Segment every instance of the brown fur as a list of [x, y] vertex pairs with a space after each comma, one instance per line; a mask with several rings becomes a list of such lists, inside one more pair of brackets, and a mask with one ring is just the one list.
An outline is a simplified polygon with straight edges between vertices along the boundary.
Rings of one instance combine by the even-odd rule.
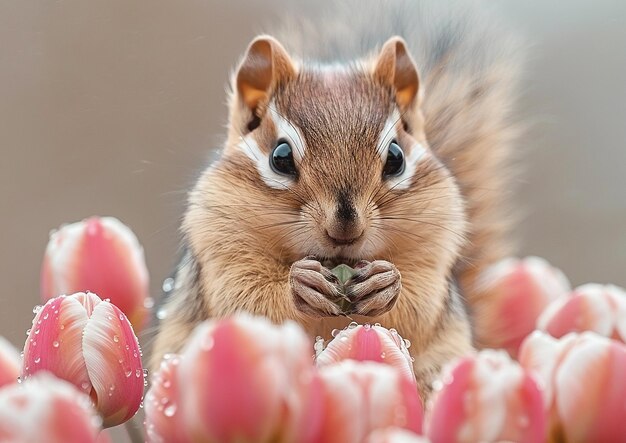
[[[431, 48], [439, 54], [420, 67], [420, 94], [400, 94], [412, 76], [390, 76], [386, 69], [395, 61], [386, 52], [343, 69], [320, 69], [315, 65], [291, 63], [281, 46], [271, 40], [262, 49], [280, 57], [273, 67], [271, 81], [256, 87], [239, 74], [232, 100], [228, 139], [222, 158], [204, 173], [190, 195], [183, 231], [188, 249], [187, 260], [176, 278], [179, 286], [165, 307], [168, 314], [161, 326], [153, 354], [153, 368], [165, 352], [178, 352], [194, 326], [203, 319], [245, 311], [266, 316], [277, 323], [290, 318], [301, 323], [312, 336], [330, 337], [330, 331], [351, 321], [376, 322], [395, 329], [414, 344], [411, 349], [423, 393], [428, 392], [430, 381], [444, 362], [471, 349], [471, 333], [463, 302], [449, 281], [457, 277], [473, 308], [479, 308], [481, 300], [471, 291], [474, 273], [510, 251], [505, 237], [506, 219], [499, 190], [506, 186], [505, 168], [512, 136], [504, 112], [509, 105], [509, 80], [512, 76], [505, 64], [478, 65], [485, 77], [478, 78], [470, 67], [464, 67], [450, 48]], [[291, 264], [311, 254], [323, 259], [350, 261], [383, 259], [395, 264], [402, 277], [402, 289], [394, 308], [378, 318], [310, 318], [296, 308], [288, 282]], [[261, 119], [251, 135], [267, 158], [276, 143], [275, 115], [283, 116], [300, 129], [307, 150], [298, 168], [298, 179], [287, 189], [273, 189], [263, 182], [254, 163], [238, 145], [255, 116]], [[382, 178], [383, 161], [376, 153], [378, 138], [392, 109], [401, 108], [403, 118], [396, 122], [399, 143], [407, 150], [415, 140], [432, 147], [429, 156], [419, 163], [408, 190], [391, 189]], [[324, 233], [332, 223], [339, 196], [347, 194], [365, 228], [365, 240], [354, 246], [334, 247]]]

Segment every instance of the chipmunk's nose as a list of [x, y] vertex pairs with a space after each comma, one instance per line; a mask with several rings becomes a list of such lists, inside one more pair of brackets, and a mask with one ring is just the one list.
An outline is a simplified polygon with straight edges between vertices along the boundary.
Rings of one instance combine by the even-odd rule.
[[333, 213], [329, 218], [326, 228], [326, 234], [330, 241], [336, 246], [349, 245], [358, 241], [362, 236], [364, 231], [363, 220], [347, 192], [343, 192], [338, 193], [337, 202]]

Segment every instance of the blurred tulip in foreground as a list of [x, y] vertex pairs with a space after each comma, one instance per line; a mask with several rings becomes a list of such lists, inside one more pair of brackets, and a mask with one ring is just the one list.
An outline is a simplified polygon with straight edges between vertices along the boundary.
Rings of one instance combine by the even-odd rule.
[[146, 427], [151, 442], [169, 441], [170, 436], [178, 434], [177, 442], [195, 441], [236, 442], [313, 442], [319, 425], [322, 404], [318, 378], [314, 375], [311, 344], [302, 329], [291, 321], [277, 327], [265, 319], [240, 315], [226, 320], [205, 322], [196, 328], [180, 357], [180, 362], [166, 360], [147, 396]]
[[420, 434], [422, 429], [423, 411], [421, 402], [414, 379], [408, 378], [400, 371], [389, 365], [373, 362], [361, 362], [347, 360], [320, 368], [319, 373], [322, 381], [325, 404], [323, 424], [318, 441], [329, 443], [360, 443], [374, 430], [390, 427], [402, 428]]
[[41, 293], [43, 302], [56, 296], [89, 291], [97, 294], [104, 299], [108, 299], [123, 311], [137, 330], [141, 330], [147, 318], [148, 276], [143, 249], [132, 231], [115, 217], [93, 217], [76, 223], [65, 225], [51, 234], [43, 262], [41, 280]]
[[127, 318], [116, 306], [91, 293], [78, 293], [70, 296], [62, 296], [49, 300], [42, 308], [38, 309], [25, 344], [22, 375], [25, 379], [42, 370], [49, 371], [58, 377], [67, 380], [89, 395], [103, 418], [105, 427], [113, 426], [125, 422], [135, 414], [140, 404], [144, 386], [144, 378], [141, 361], [141, 353], [137, 339]]
[[189, 441], [181, 430], [185, 427], [182, 423], [182, 416], [179, 410], [180, 396], [180, 391], [183, 387], [178, 379], [178, 370], [180, 359], [179, 355], [168, 354], [163, 358], [159, 370], [152, 375], [151, 386], [145, 397], [144, 404], [144, 409], [146, 416], [146, 441], [150, 443], [181, 443]]
[[400, 428], [388, 428], [375, 431], [369, 435], [365, 442], [366, 443], [429, 443], [428, 438]]
[[586, 332], [582, 334], [569, 334], [560, 339], [556, 339], [538, 331], [527, 338], [520, 350], [520, 363], [536, 373], [544, 386], [545, 404], [551, 418], [551, 441], [584, 442], [626, 442], [626, 347], [623, 343], [600, 336], [592, 332]]
[[393, 329], [389, 330], [377, 324], [373, 326], [369, 325], [359, 325], [352, 323], [345, 329], [340, 331], [336, 330], [333, 333], [334, 337], [324, 350], [318, 353], [316, 361], [318, 367], [327, 366], [348, 359], [360, 361], [373, 361], [388, 364], [395, 367], [410, 380], [415, 378], [411, 357], [408, 350], [406, 341]]
[[473, 308], [474, 327], [477, 341], [480, 347], [493, 348], [504, 348], [514, 357], [517, 353], [519, 347], [524, 338], [534, 330], [537, 319], [546, 306], [552, 301], [570, 292], [570, 284], [564, 274], [540, 257], [528, 257], [524, 259], [507, 258], [489, 267], [478, 277], [475, 288], [477, 294]]
[[509, 441], [535, 443], [544, 441], [546, 432], [546, 420], [541, 393], [533, 377], [503, 351], [485, 350], [474, 356], [464, 358], [444, 368], [440, 385], [436, 387], [432, 407], [427, 418], [427, 434], [434, 443], [445, 442], [486, 442]]
[[587, 284], [575, 289], [571, 294], [561, 297], [550, 304], [538, 319], [537, 327], [555, 337], [561, 337], [570, 332], [593, 331], [603, 336], [626, 342], [626, 291], [614, 285]]
[[34, 443], [95, 443], [100, 429], [100, 419], [91, 405], [90, 399], [70, 384], [43, 372], [23, 383], [7, 386], [0, 390], [0, 441], [5, 442]]
[[0, 336], [0, 387], [17, 382], [19, 374], [20, 362], [20, 357], [18, 351], [7, 340]]

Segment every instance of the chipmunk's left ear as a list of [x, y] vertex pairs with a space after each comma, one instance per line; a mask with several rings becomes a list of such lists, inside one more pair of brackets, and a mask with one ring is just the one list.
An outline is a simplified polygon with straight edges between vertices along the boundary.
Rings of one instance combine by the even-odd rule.
[[419, 78], [416, 66], [411, 56], [408, 52], [404, 40], [400, 37], [395, 36], [389, 39], [383, 46], [375, 62], [374, 75], [378, 80], [393, 87], [395, 91], [397, 104], [401, 109], [405, 109], [413, 104], [417, 97], [419, 86]]

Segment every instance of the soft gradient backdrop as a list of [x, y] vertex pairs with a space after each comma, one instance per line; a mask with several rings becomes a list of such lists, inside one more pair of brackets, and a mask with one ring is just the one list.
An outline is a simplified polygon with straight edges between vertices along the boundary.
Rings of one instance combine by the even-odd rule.
[[[279, 19], [285, 2], [276, 0], [262, 2], [190, 0], [58, 0], [0, 0], [0, 236], [0, 332], [21, 347], [32, 316], [32, 306], [39, 301], [39, 267], [50, 229], [95, 214], [116, 216], [133, 228], [145, 247], [155, 295], [177, 258], [177, 228], [185, 203], [185, 193], [221, 142], [226, 117], [224, 88], [230, 71], [251, 38], [272, 18]], [[526, 33], [532, 43], [522, 110], [534, 124], [519, 146], [528, 170], [521, 179], [517, 204], [526, 214], [518, 229], [523, 254], [543, 255], [566, 272], [574, 284], [592, 281], [626, 283], [626, 1], [587, 1], [504, 0], [492, 3], [512, 26]], [[313, 11], [325, 2], [287, 2], [297, 10]]]

